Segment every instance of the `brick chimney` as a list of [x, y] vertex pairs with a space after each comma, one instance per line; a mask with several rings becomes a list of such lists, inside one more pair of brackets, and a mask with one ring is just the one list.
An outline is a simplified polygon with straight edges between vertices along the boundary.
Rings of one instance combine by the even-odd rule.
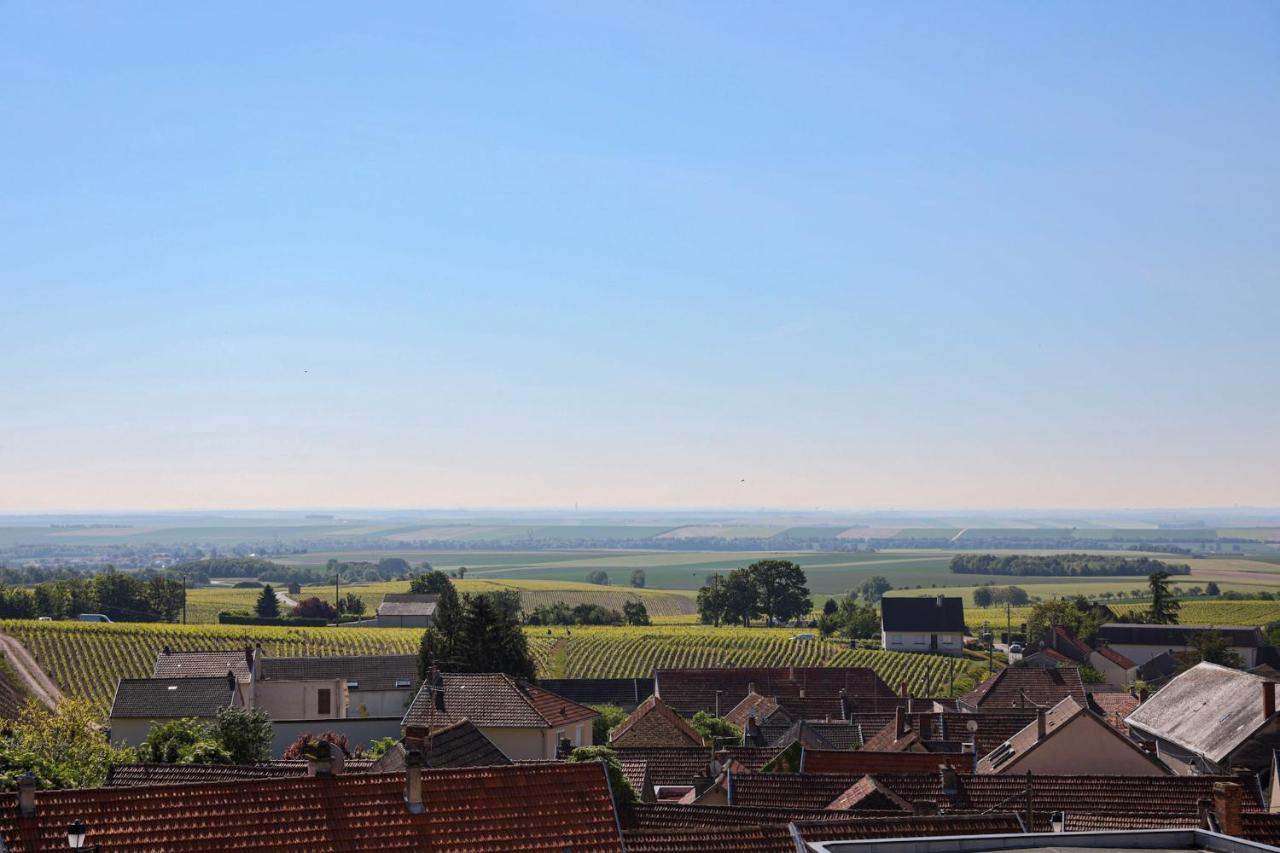
[[416, 749], [411, 749], [406, 752], [405, 761], [405, 800], [408, 811], [414, 814], [421, 814], [425, 809], [423, 798], [421, 773], [423, 764], [423, 755], [421, 751]]
[[1264, 681], [1262, 685], [1263, 695], [1263, 713], [1265, 719], [1270, 719], [1276, 712], [1276, 682]]
[[34, 817], [36, 813], [36, 779], [32, 773], [28, 772], [17, 779], [19, 795], [18, 800], [19, 813], [21, 817], [28, 818]]
[[1243, 791], [1240, 785], [1233, 783], [1216, 782], [1213, 788], [1215, 817], [1218, 825], [1218, 831], [1226, 835], [1237, 836], [1242, 835], [1242, 822], [1241, 818]]
[[1037, 742], [1044, 740], [1047, 735], [1047, 728], [1046, 709], [1042, 708], [1037, 708], [1036, 715], [1036, 720]]

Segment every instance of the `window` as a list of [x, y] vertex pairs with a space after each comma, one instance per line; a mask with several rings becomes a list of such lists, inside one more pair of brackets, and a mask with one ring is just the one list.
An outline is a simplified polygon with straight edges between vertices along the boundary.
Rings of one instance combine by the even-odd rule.
[[579, 724], [576, 726], [574, 742], [575, 746], [581, 746], [583, 743], [582, 739], [583, 733], [583, 726]]
[[949, 635], [941, 635], [941, 641], [943, 645], [954, 645], [954, 638]]
[[331, 690], [327, 688], [317, 690], [317, 714], [323, 716], [328, 716], [331, 712]]
[[411, 679], [395, 679], [395, 687], [398, 688], [406, 688], [406, 689], [411, 687]]

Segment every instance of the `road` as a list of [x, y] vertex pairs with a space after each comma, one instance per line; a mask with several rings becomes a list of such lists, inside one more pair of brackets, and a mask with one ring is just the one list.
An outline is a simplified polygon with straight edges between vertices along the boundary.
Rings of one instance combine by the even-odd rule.
[[62, 692], [48, 677], [21, 643], [11, 636], [0, 634], [0, 646], [3, 650], [5, 658], [19, 676], [29, 693], [48, 708], [54, 709], [63, 696]]

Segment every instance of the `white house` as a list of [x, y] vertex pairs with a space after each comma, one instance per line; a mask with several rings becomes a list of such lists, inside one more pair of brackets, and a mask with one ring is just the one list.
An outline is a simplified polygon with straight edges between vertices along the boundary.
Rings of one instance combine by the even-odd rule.
[[962, 655], [965, 630], [963, 603], [962, 598], [939, 596], [933, 597], [887, 597], [881, 600], [882, 626], [882, 645], [886, 650], [924, 652], [938, 654]]

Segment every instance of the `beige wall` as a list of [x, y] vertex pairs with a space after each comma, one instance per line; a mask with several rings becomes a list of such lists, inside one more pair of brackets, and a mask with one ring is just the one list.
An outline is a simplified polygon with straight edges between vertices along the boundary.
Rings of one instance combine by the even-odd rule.
[[1095, 651], [1090, 654], [1089, 662], [1106, 680], [1108, 684], [1120, 686], [1127, 686], [1135, 682], [1137, 676], [1136, 667], [1132, 669], [1126, 669]]
[[1125, 775], [1150, 776], [1169, 775], [1144, 756], [1135, 748], [1131, 748], [1107, 730], [1107, 724], [1087, 713], [1078, 716], [1024, 756], [1001, 767], [997, 772], [1001, 774], [1020, 773], [1080, 775]]
[[[256, 681], [253, 686], [254, 707], [263, 711], [273, 720], [333, 719], [345, 717], [348, 701], [345, 681], [340, 679], [307, 681]], [[330, 693], [330, 713], [322, 716], [318, 711], [318, 697], [320, 689], [328, 689]]]
[[412, 698], [412, 691], [408, 689], [375, 691], [348, 690], [349, 704], [346, 715], [351, 718], [368, 717], [403, 717]]
[[591, 720], [580, 723], [574, 723], [562, 728], [553, 729], [506, 727], [478, 727], [504, 754], [513, 760], [555, 759], [558, 742], [561, 732], [576, 746], [588, 746], [593, 744]]
[[[1169, 647], [1150, 645], [1122, 644], [1110, 643], [1110, 647], [1131, 660], [1140, 666], [1163, 653], [1171, 650], [1175, 653], [1188, 651], [1192, 648], [1186, 645]], [[1246, 669], [1257, 665], [1257, 649], [1250, 647], [1233, 647], [1234, 651], [1241, 656]]]

